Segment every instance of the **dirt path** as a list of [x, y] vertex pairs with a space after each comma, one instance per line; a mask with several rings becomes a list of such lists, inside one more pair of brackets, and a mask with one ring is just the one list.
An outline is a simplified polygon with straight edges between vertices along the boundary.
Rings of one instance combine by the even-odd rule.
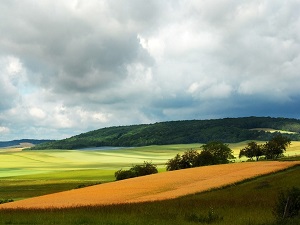
[[90, 205], [103, 205], [151, 201], [175, 198], [181, 196], [195, 193], [226, 185], [256, 176], [282, 170], [300, 163], [300, 162], [260, 162], [238, 163], [222, 165], [209, 166], [182, 170], [163, 173], [141, 177], [115, 182], [97, 185], [85, 188], [68, 191], [42, 196], [0, 205], [0, 209], [7, 208], [53, 208], [70, 207]]

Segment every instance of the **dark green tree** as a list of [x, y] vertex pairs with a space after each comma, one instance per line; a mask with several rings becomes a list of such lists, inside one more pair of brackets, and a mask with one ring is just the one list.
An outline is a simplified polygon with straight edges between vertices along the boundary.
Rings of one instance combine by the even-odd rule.
[[199, 153], [195, 150], [189, 150], [185, 152], [184, 151], [183, 155], [178, 154], [173, 158], [167, 161], [166, 166], [166, 170], [168, 171], [182, 169], [191, 168], [197, 166], [197, 159], [199, 155]]
[[195, 150], [189, 150], [185, 152], [184, 153], [181, 157], [181, 165], [182, 169], [189, 168], [191, 168], [197, 166], [196, 163], [197, 159], [199, 155], [199, 153]]
[[263, 154], [263, 146], [256, 143], [257, 142], [251, 141], [253, 142], [249, 142], [246, 147], [240, 150], [239, 157], [240, 159], [242, 156], [246, 156], [248, 158], [253, 159], [253, 157], [256, 157], [256, 161], [258, 161], [260, 156], [264, 155]]
[[217, 164], [217, 160], [216, 159], [213, 155], [213, 154], [208, 151], [201, 151], [196, 160], [196, 166], [204, 166]]
[[277, 134], [277, 135], [263, 145], [263, 152], [267, 159], [276, 159], [283, 155], [283, 154], [286, 150], [287, 147], [291, 144], [291, 140], [287, 137], [286, 137], [281, 134]]
[[229, 163], [229, 159], [233, 159], [234, 158], [233, 153], [233, 151], [229, 148], [227, 144], [221, 143], [223, 142], [213, 141], [215, 142], [210, 142], [206, 144], [201, 146], [201, 149], [202, 147], [203, 151], [207, 151], [211, 153], [215, 159], [216, 160], [216, 164], [222, 164]]
[[178, 154], [173, 158], [168, 160], [166, 164], [166, 170], [168, 171], [177, 170], [181, 169], [181, 156], [182, 155]]

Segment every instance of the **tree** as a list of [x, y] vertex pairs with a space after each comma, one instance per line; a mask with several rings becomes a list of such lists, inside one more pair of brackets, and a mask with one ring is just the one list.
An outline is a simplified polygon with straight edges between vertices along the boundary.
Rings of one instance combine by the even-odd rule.
[[184, 153], [181, 157], [181, 166], [183, 169], [188, 168], [196, 167], [196, 162], [199, 155], [199, 153], [195, 150], [191, 150], [193, 149], [189, 150], [185, 152]]
[[196, 160], [196, 165], [199, 166], [204, 166], [217, 164], [217, 160], [216, 159], [211, 152], [207, 151], [201, 151]]
[[251, 159], [251, 161], [253, 157], [256, 157], [256, 161], [258, 161], [260, 156], [264, 155], [263, 154], [263, 146], [256, 143], [257, 142], [251, 141], [253, 142], [248, 143], [246, 147], [240, 150], [239, 157], [240, 159], [243, 156], [245, 156]]
[[288, 138], [280, 134], [277, 134], [277, 135], [263, 145], [263, 152], [267, 159], [276, 159], [280, 157], [286, 150], [287, 147], [291, 144], [291, 140]]
[[227, 146], [229, 145], [224, 144], [221, 142], [211, 142], [207, 144], [202, 146], [201, 145], [202, 150], [199, 154], [196, 150], [191, 150], [187, 151], [182, 155], [178, 154], [173, 158], [167, 161], [166, 166], [167, 171], [196, 167], [201, 166], [219, 164], [228, 163], [230, 159], [234, 158], [232, 150]]
[[215, 142], [210, 142], [206, 144], [201, 146], [201, 149], [202, 147], [203, 151], [207, 151], [211, 153], [215, 159], [216, 160], [216, 164], [224, 164], [229, 162], [228, 158], [229, 159], [233, 159], [234, 158], [233, 153], [233, 151], [229, 148], [227, 144], [221, 143], [223, 142], [213, 141]]
[[177, 170], [181, 169], [181, 156], [182, 155], [178, 154], [173, 158], [168, 160], [166, 164], [166, 170], [168, 171]]
[[198, 166], [197, 165], [197, 159], [199, 155], [199, 154], [196, 150], [192, 150], [192, 149], [183, 153], [183, 155], [177, 154], [173, 159], [167, 160], [169, 161], [165, 164], [167, 165], [166, 170], [168, 171], [182, 169], [190, 168]]

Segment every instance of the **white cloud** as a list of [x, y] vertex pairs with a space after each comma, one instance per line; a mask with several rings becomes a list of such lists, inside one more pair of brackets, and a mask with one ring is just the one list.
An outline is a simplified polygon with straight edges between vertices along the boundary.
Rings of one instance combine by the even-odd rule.
[[45, 119], [47, 115], [46, 114], [42, 109], [35, 107], [29, 109], [29, 114], [34, 117], [38, 119]]
[[98, 122], [105, 123], [109, 121], [109, 119], [111, 116], [110, 114], [98, 113], [94, 113], [92, 116], [93, 119]]
[[233, 90], [232, 87], [224, 82], [219, 82], [215, 80], [210, 80], [206, 79], [208, 80], [204, 80], [201, 82], [195, 82], [190, 85], [187, 91], [189, 93], [196, 99], [205, 100], [222, 99], [230, 97], [231, 94]]
[[2, 127], [1, 125], [0, 130], [1, 135], [2, 134], [11, 132], [9, 131], [11, 130], [7, 127]]
[[13, 75], [18, 74], [23, 70], [23, 68], [22, 64], [18, 58], [9, 56], [8, 58], [7, 56], [7, 62], [6, 71], [7, 71], [9, 75]]

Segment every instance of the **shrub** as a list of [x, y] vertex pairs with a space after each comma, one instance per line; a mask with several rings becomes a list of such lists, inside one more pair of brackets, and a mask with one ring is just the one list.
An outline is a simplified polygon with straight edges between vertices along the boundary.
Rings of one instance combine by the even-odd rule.
[[15, 200], [11, 199], [0, 199], [0, 204], [2, 204], [12, 202]]
[[208, 224], [223, 220], [223, 216], [221, 216], [215, 213], [212, 207], [211, 206], [207, 214], [208, 215], [198, 215], [194, 213], [187, 217], [186, 219], [190, 222], [199, 223], [206, 223]]
[[116, 180], [122, 180], [135, 177], [135, 174], [130, 170], [123, 170], [121, 169], [115, 172], [115, 176]]
[[148, 175], [158, 173], [157, 167], [150, 162], [146, 162], [145, 160], [144, 164], [140, 165], [136, 165], [131, 168], [128, 170], [122, 170], [122, 169], [115, 172], [115, 176], [116, 180], [121, 180], [135, 177]]
[[293, 187], [285, 191], [282, 191], [279, 193], [277, 201], [273, 210], [273, 213], [277, 219], [282, 220], [288, 218], [296, 217], [296, 216], [300, 215], [300, 189], [295, 187]]
[[96, 182], [98, 183], [86, 184], [80, 184], [75, 187], [75, 189], [78, 189], [87, 187], [97, 185], [102, 183], [100, 182]]

